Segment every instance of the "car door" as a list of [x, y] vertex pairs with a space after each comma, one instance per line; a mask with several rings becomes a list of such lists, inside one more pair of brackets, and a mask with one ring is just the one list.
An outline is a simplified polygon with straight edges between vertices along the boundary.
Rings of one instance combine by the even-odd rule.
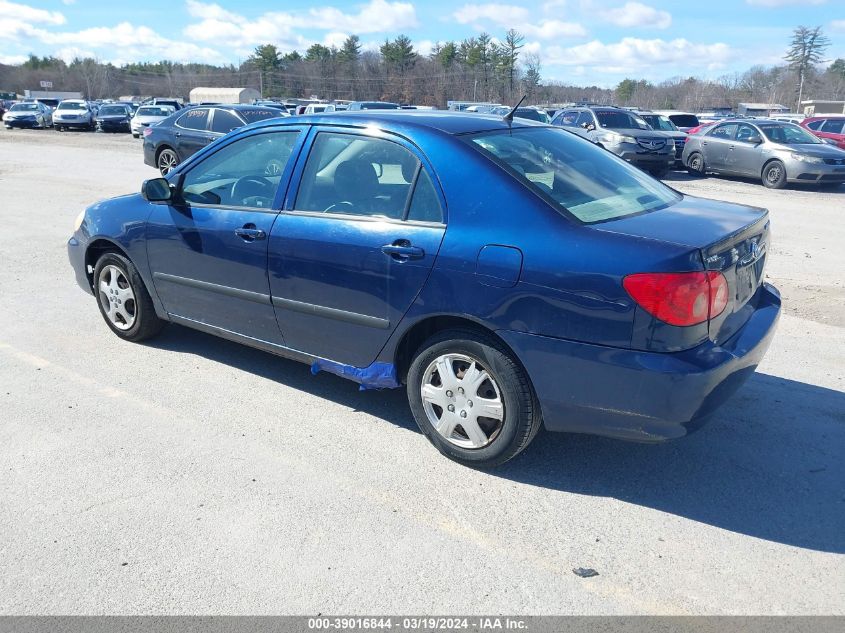
[[305, 127], [284, 127], [265, 130], [238, 138], [223, 146], [171, 180], [178, 185], [175, 202], [152, 204], [146, 231], [148, 260], [156, 291], [167, 312], [175, 317], [277, 344], [283, 343], [271, 302], [267, 270], [267, 239], [277, 216], [295, 159], [305, 135]]
[[270, 235], [269, 254], [270, 285], [279, 325], [288, 346], [308, 354], [359, 367], [367, 367], [375, 358], [427, 280], [445, 231], [444, 205], [433, 173], [419, 151], [401, 138], [371, 130], [324, 128], [315, 128], [307, 157], [302, 153], [287, 201]]
[[733, 143], [738, 124], [736, 123], [726, 123], [716, 126], [703, 136], [700, 145], [708, 168], [723, 171], [727, 170], [727, 157], [730, 147]]
[[210, 115], [209, 108], [190, 108], [175, 120], [173, 133], [174, 137], [174, 148], [182, 162], [217, 138], [208, 129]]
[[759, 176], [762, 168], [762, 152], [761, 148], [762, 136], [756, 128], [746, 123], [738, 124], [734, 142], [729, 144], [726, 156], [725, 170], [733, 173], [752, 176]]

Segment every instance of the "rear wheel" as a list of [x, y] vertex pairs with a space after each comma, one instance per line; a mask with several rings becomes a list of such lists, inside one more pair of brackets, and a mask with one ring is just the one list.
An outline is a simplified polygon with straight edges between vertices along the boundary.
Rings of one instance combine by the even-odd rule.
[[453, 330], [438, 334], [426, 341], [415, 356], [408, 373], [407, 390], [412, 411], [421, 430], [442, 454], [460, 463], [477, 467], [492, 467], [503, 463], [520, 453], [535, 436], [541, 424], [540, 410], [525, 372], [508, 351], [489, 336], [467, 330]]
[[706, 172], [706, 167], [703, 155], [699, 152], [694, 152], [688, 157], [686, 166], [689, 174], [696, 176], [705, 176]]
[[133, 264], [126, 258], [116, 253], [106, 253], [98, 260], [94, 270], [94, 291], [100, 311], [107, 324], [119, 337], [129, 341], [138, 342], [158, 334], [166, 323], [156, 315], [152, 300], [141, 278]]
[[169, 172], [179, 164], [179, 159], [175, 151], [169, 148], [166, 148], [160, 151], [157, 161], [157, 165], [162, 176], [166, 176]]
[[783, 188], [786, 184], [787, 177], [784, 164], [778, 160], [774, 160], [764, 166], [761, 176], [763, 185], [768, 188], [777, 189]]

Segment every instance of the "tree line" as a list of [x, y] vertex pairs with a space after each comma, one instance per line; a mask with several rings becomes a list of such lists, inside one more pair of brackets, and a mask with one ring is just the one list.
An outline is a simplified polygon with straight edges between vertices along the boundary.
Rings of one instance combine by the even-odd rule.
[[627, 77], [614, 88], [572, 85], [558, 81], [542, 81], [540, 57], [523, 53], [524, 36], [512, 28], [500, 40], [486, 33], [459, 41], [439, 43], [426, 55], [419, 53], [405, 34], [385, 41], [377, 51], [363, 50], [359, 37], [351, 34], [338, 48], [315, 44], [303, 52], [281, 53], [274, 44], [259, 45], [248, 59], [237, 65], [184, 64], [167, 61], [116, 66], [88, 58], [66, 62], [57, 58], [32, 56], [20, 66], [0, 65], [0, 91], [38, 90], [40, 80], [52, 81], [54, 90], [81, 91], [87, 98], [112, 98], [124, 95], [186, 97], [193, 87], [252, 87], [266, 97], [318, 97], [328, 99], [379, 100], [444, 107], [449, 100], [513, 103], [526, 94], [528, 103], [562, 103], [582, 101], [697, 111], [715, 108], [735, 108], [739, 102], [781, 103], [794, 109], [801, 98], [845, 100], [845, 59], [825, 62], [823, 55], [829, 43], [820, 28], [797, 27], [781, 65], [772, 67], [755, 66], [744, 72], [713, 79], [678, 77], [656, 83]]

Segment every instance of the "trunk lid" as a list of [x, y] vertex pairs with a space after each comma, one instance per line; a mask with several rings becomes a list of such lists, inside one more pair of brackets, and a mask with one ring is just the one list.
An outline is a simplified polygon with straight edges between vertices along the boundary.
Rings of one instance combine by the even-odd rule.
[[[764, 279], [764, 270], [770, 239], [770, 224], [767, 209], [685, 196], [681, 201], [665, 209], [595, 225], [597, 229], [686, 246], [700, 253], [702, 268], [721, 271], [728, 283], [729, 299], [724, 311], [709, 322], [709, 337], [718, 344], [729, 338], [746, 322], [756, 308], [759, 291]], [[664, 272], [660, 271], [630, 271], [635, 272]]]

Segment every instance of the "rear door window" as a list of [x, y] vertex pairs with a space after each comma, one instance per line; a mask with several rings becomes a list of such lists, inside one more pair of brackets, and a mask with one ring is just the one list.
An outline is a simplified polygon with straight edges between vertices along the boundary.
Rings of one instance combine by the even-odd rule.
[[825, 120], [817, 120], [811, 122], [807, 124], [807, 127], [812, 130], [817, 131], [819, 130], [823, 123], [825, 123]]
[[185, 129], [194, 130], [205, 130], [207, 126], [209, 112], [207, 108], [199, 108], [189, 110], [186, 112], [177, 120], [176, 125]]
[[243, 121], [229, 111], [222, 109], [214, 109], [211, 129], [213, 132], [225, 134], [244, 125]]
[[821, 132], [836, 134], [842, 134], [843, 130], [843, 125], [845, 125], [845, 119], [830, 119], [825, 121], [821, 128]]

